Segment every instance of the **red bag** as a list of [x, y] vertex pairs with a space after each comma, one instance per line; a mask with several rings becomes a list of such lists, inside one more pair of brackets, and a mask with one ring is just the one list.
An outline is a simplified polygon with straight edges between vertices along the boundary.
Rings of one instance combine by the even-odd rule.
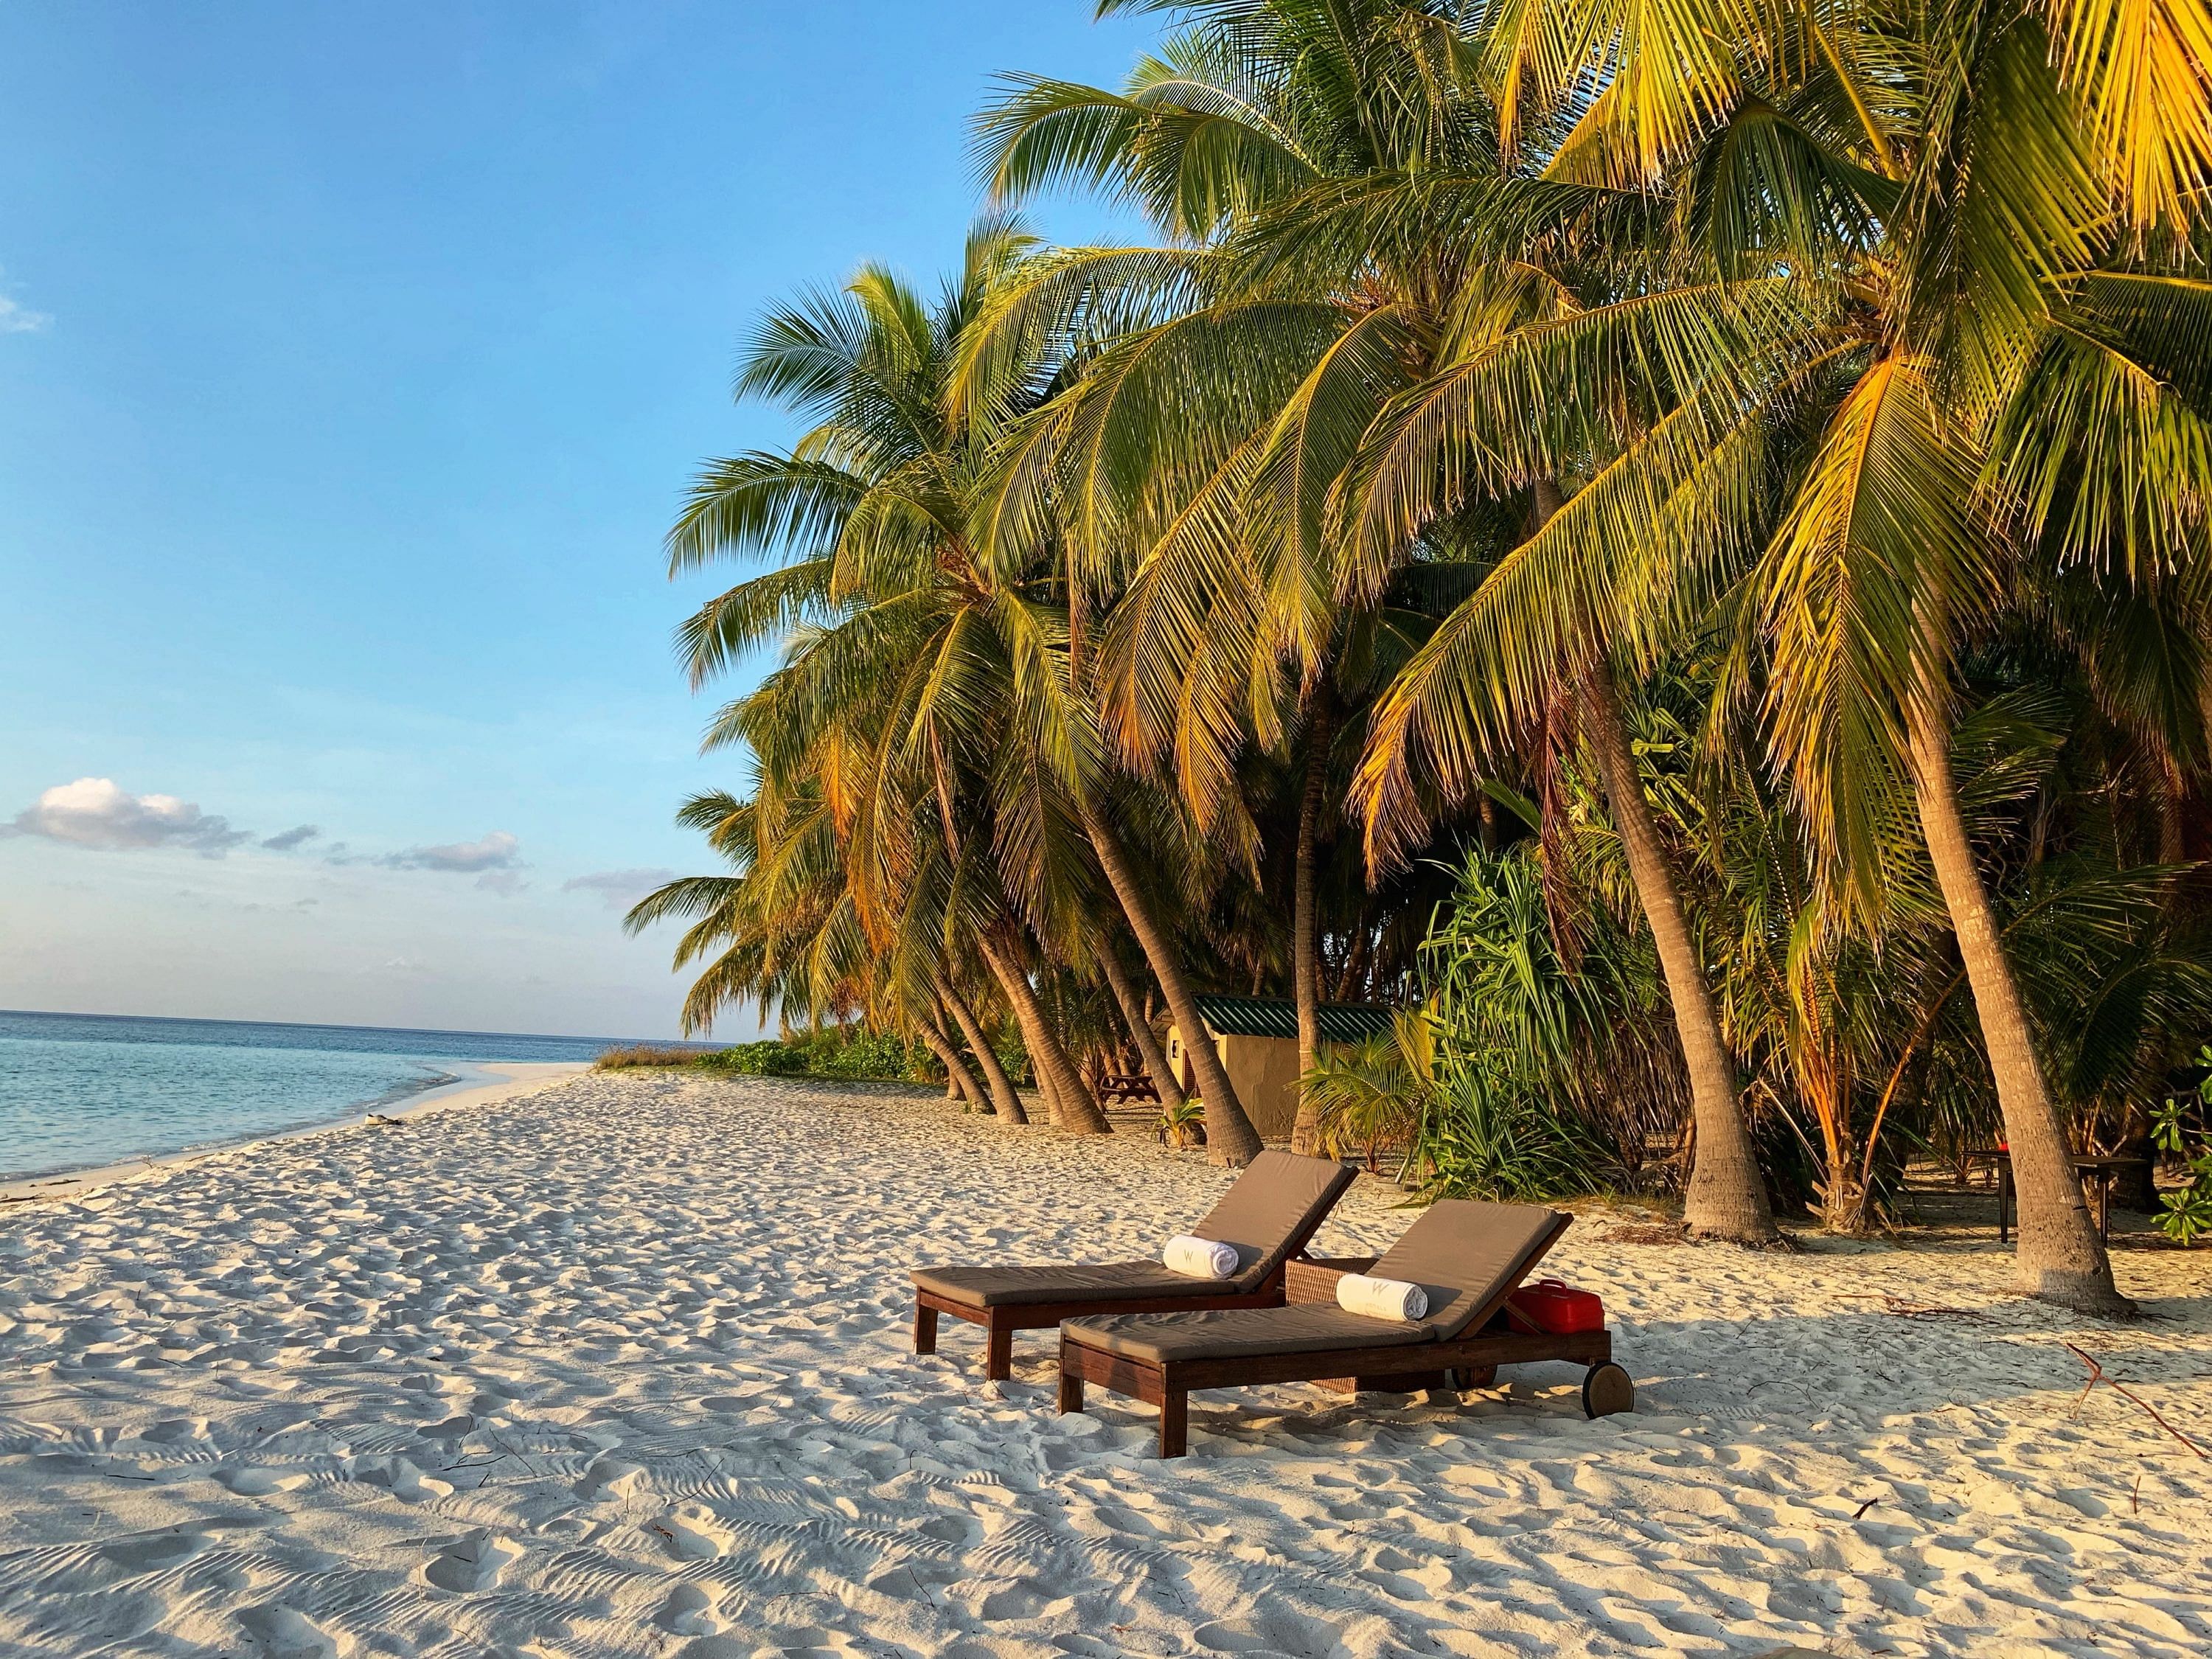
[[1601, 1299], [1594, 1293], [1572, 1288], [1553, 1278], [1528, 1283], [1508, 1297], [1508, 1310], [1522, 1323], [1547, 1334], [1578, 1334], [1602, 1330], [1605, 1322]]

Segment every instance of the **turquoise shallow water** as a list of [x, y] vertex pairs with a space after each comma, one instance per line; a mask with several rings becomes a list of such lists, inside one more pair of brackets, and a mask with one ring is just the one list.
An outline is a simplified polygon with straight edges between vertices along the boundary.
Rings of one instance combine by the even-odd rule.
[[458, 1065], [487, 1061], [588, 1061], [611, 1043], [609, 1039], [0, 1012], [0, 1182], [240, 1140], [331, 1121], [453, 1080]]

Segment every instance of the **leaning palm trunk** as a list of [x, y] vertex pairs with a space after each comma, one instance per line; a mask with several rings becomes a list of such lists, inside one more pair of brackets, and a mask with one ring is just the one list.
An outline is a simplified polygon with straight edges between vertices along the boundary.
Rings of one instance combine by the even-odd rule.
[[1055, 1125], [1069, 1134], [1110, 1133], [1111, 1127], [1052, 1030], [1026, 975], [988, 938], [978, 941], [981, 952], [1003, 988], [1038, 1071], [1040, 1083], [1054, 1107]]
[[1300, 1079], [1298, 1104], [1291, 1139], [1292, 1152], [1310, 1156], [1319, 1145], [1320, 1103], [1308, 1083], [1320, 1060], [1320, 979], [1317, 873], [1319, 827], [1325, 787], [1330, 724], [1328, 707], [1317, 695], [1312, 718], [1294, 857], [1293, 911], [1294, 994], [1296, 1001]]
[[1082, 807], [1085, 826], [1107, 876], [1154, 973], [1182, 1037], [1205, 1107], [1209, 1162], [1235, 1168], [1250, 1164], [1264, 1147], [1237, 1095], [1210, 1038], [1178, 961], [1154, 917], [1117, 833], [1088, 802]]
[[961, 1059], [956, 1048], [933, 1021], [925, 1020], [916, 1023], [922, 1040], [946, 1070], [951, 1097], [961, 1098], [977, 1110], [988, 1109], [988, 1104], [974, 1075]]
[[1717, 1012], [1686, 925], [1684, 907], [1642, 788], [1615, 687], [1601, 645], [1590, 644], [1581, 677], [1582, 726], [1597, 758], [1606, 795], [1660, 959], [1691, 1084], [1694, 1144], [1685, 1200], [1685, 1222], [1692, 1234], [1752, 1244], [1771, 1243], [1778, 1237], [1738, 1097], [1735, 1068], [1723, 1040]]
[[1054, 1128], [1061, 1127], [1066, 1115], [1061, 1094], [1050, 1068], [1040, 1063], [1035, 1068], [1035, 1084], [1044, 1105], [1045, 1121]]
[[[1644, 792], [1603, 641], [1585, 637], [1579, 677], [1581, 725], [1598, 762], [1604, 792], [1662, 966], [1691, 1086], [1693, 1136], [1683, 1218], [1691, 1234], [1756, 1245], [1774, 1243], [1779, 1237], [1738, 1096], [1738, 1084], [1702, 965], [1690, 937], [1683, 903]], [[1538, 528], [1563, 506], [1562, 494], [1550, 480], [1535, 485], [1533, 515]]]
[[959, 1027], [988, 1085], [992, 1107], [1004, 1127], [1026, 1124], [1029, 1119], [1018, 1095], [969, 1006], [939, 972], [934, 975], [936, 994]]
[[1165, 1113], [1179, 1112], [1187, 1103], [1164, 1049], [1144, 1012], [1142, 1002], [1109, 940], [1101, 940], [1097, 953], [1098, 960], [1118, 1004]]
[[1972, 988], [2003, 1119], [2018, 1201], [2017, 1283], [2027, 1294], [2089, 1312], [2131, 1316], [2136, 1305], [2118, 1292], [2106, 1252], [2090, 1220], [2061, 1120], [2049, 1093], [2020, 994], [1976, 864], [1956, 795], [1941, 692], [1923, 672], [1918, 695], [1908, 714], [1911, 768], [1923, 833]]

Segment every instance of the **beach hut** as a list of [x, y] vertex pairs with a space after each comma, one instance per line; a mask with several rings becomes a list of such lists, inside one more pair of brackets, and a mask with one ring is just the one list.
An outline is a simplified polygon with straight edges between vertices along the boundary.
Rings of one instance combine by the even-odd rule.
[[[1283, 1140], [1291, 1137], [1297, 1109], [1298, 1052], [1297, 1006], [1288, 999], [1210, 995], [1195, 998], [1207, 1035], [1258, 1133], [1265, 1139]], [[1323, 1004], [1320, 1009], [1320, 1036], [1324, 1045], [1347, 1045], [1389, 1030], [1394, 1010], [1384, 1005]], [[1170, 1024], [1166, 1038], [1169, 1063], [1186, 1093], [1199, 1093], [1181, 1029]]]

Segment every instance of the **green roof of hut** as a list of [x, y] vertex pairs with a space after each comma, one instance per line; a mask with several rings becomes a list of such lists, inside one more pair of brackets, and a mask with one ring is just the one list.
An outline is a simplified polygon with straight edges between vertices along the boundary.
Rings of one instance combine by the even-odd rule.
[[[1201, 1017], [1215, 1034], [1296, 1040], [1298, 1033], [1296, 1004], [1288, 999], [1202, 994], [1195, 999]], [[1321, 1040], [1334, 1043], [1352, 1043], [1389, 1031], [1396, 1010], [1384, 1004], [1322, 1004], [1319, 1010]]]

